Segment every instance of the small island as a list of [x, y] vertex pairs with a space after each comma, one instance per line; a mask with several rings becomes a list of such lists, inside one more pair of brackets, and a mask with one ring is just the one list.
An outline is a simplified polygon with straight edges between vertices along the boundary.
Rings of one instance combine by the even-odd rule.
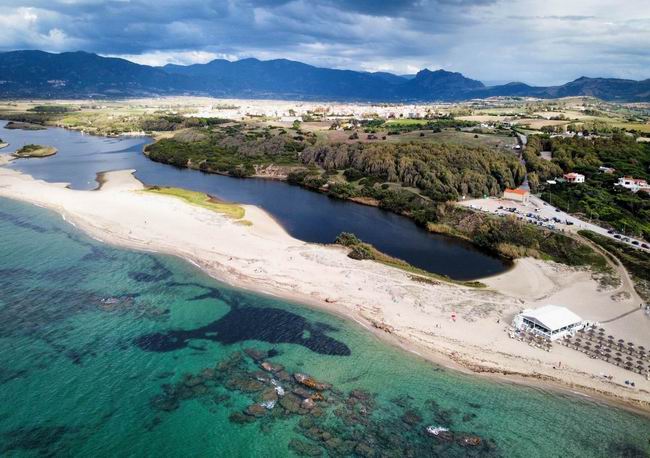
[[27, 122], [13, 121], [9, 121], [4, 127], [5, 129], [16, 130], [44, 130], [47, 128], [40, 125]]
[[32, 158], [36, 157], [40, 158], [54, 155], [57, 153], [57, 149], [51, 146], [47, 146], [32, 144], [28, 144], [13, 153], [14, 157], [21, 158]]
[[2, 149], [8, 146], [9, 144], [5, 142], [0, 138], [0, 149]]

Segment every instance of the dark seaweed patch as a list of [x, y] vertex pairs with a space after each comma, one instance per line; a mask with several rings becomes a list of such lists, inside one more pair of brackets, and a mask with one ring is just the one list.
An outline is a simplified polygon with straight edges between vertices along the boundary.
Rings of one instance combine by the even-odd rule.
[[37, 426], [26, 428], [18, 428], [2, 434], [4, 444], [0, 449], [3, 453], [13, 451], [23, 450], [26, 451], [37, 451], [42, 455], [52, 455], [54, 451], [53, 447], [62, 440], [68, 429], [63, 426]]
[[142, 336], [136, 339], [136, 344], [145, 351], [165, 352], [186, 348], [190, 339], [203, 339], [215, 341], [225, 344], [232, 344], [248, 340], [255, 340], [273, 343], [291, 343], [301, 345], [317, 353], [330, 355], [347, 356], [351, 354], [349, 347], [343, 343], [325, 334], [325, 330], [330, 331], [336, 330], [328, 325], [324, 326], [311, 323], [301, 316], [287, 311], [275, 308], [245, 307], [233, 307], [230, 312], [221, 318], [205, 326], [189, 330], [174, 330], [164, 333], [158, 333]]
[[153, 265], [149, 270], [149, 272], [140, 272], [142, 271], [129, 272], [128, 276], [132, 279], [139, 282], [157, 282], [165, 280], [173, 276], [173, 273], [162, 264], [156, 257], [152, 256], [147, 257], [152, 261]]
[[[646, 458], [650, 457], [650, 455], [636, 445], [627, 443], [614, 442], [609, 445], [608, 455], [613, 457], [626, 458]], [[650, 435], [648, 440], [650, 444]]]
[[46, 233], [50, 231], [49, 229], [32, 223], [18, 216], [8, 213], [0, 211], [0, 220], [8, 222], [18, 227], [31, 230], [40, 233]]

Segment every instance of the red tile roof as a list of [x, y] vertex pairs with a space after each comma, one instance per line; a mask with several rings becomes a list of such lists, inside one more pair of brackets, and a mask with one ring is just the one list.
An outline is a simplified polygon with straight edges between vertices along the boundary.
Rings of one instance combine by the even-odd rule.
[[521, 195], [526, 195], [530, 192], [522, 189], [511, 189], [507, 188], [506, 190], [505, 188], [504, 194], [507, 193], [513, 193]]

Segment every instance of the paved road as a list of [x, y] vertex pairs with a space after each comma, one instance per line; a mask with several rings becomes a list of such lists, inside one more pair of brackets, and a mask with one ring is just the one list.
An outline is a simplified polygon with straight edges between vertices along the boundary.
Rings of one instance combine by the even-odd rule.
[[[630, 246], [650, 253], [650, 249], [645, 249], [641, 247], [642, 243], [648, 243], [637, 239], [640, 245], [631, 245], [633, 238], [629, 238], [629, 242], [624, 242], [620, 239], [616, 239], [613, 234], [608, 233], [608, 230], [597, 225], [580, 219], [552, 206], [535, 196], [531, 196], [530, 201], [527, 205], [518, 202], [497, 198], [476, 199], [463, 201], [459, 204], [498, 215], [505, 215], [509, 214], [531, 223], [556, 230], [576, 232], [579, 230], [589, 230], [594, 232], [621, 242], [626, 243]], [[507, 209], [515, 208], [514, 212]]]

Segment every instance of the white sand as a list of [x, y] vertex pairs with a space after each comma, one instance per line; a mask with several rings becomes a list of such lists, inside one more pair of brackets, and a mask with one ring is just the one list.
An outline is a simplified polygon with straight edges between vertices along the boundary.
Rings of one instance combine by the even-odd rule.
[[[613, 291], [600, 291], [588, 273], [529, 259], [519, 261], [514, 269], [504, 274], [487, 279], [488, 289], [473, 289], [445, 283], [431, 284], [413, 281], [405, 272], [370, 261], [355, 261], [347, 257], [344, 248], [306, 243], [292, 238], [265, 212], [255, 207], [246, 207], [246, 218], [253, 226], [244, 226], [206, 209], [191, 205], [172, 197], [142, 192], [142, 186], [129, 171], [111, 172], [104, 176], [105, 182], [100, 191], [77, 191], [35, 180], [16, 171], [0, 167], [0, 196], [26, 201], [56, 210], [87, 233], [105, 242], [125, 247], [169, 253], [191, 260], [216, 278], [234, 285], [320, 307], [351, 318], [370, 327], [384, 327], [391, 332], [372, 329], [379, 335], [427, 358], [459, 368], [522, 380], [542, 380], [546, 383], [556, 383], [593, 394], [598, 393], [650, 411], [650, 383], [641, 376], [558, 345], [549, 352], [509, 339], [505, 330], [515, 314], [523, 308], [550, 303], [568, 306], [587, 320], [606, 320], [639, 306], [634, 294], [629, 300], [612, 300]], [[605, 326], [609, 333], [650, 348], [650, 322], [640, 311]], [[634, 380], [637, 389], [626, 388], [623, 380]], [[602, 380], [601, 373], [614, 376], [613, 382]], [[457, 321], [451, 321], [452, 312], [457, 314]], [[553, 368], [561, 360], [562, 370]]]

